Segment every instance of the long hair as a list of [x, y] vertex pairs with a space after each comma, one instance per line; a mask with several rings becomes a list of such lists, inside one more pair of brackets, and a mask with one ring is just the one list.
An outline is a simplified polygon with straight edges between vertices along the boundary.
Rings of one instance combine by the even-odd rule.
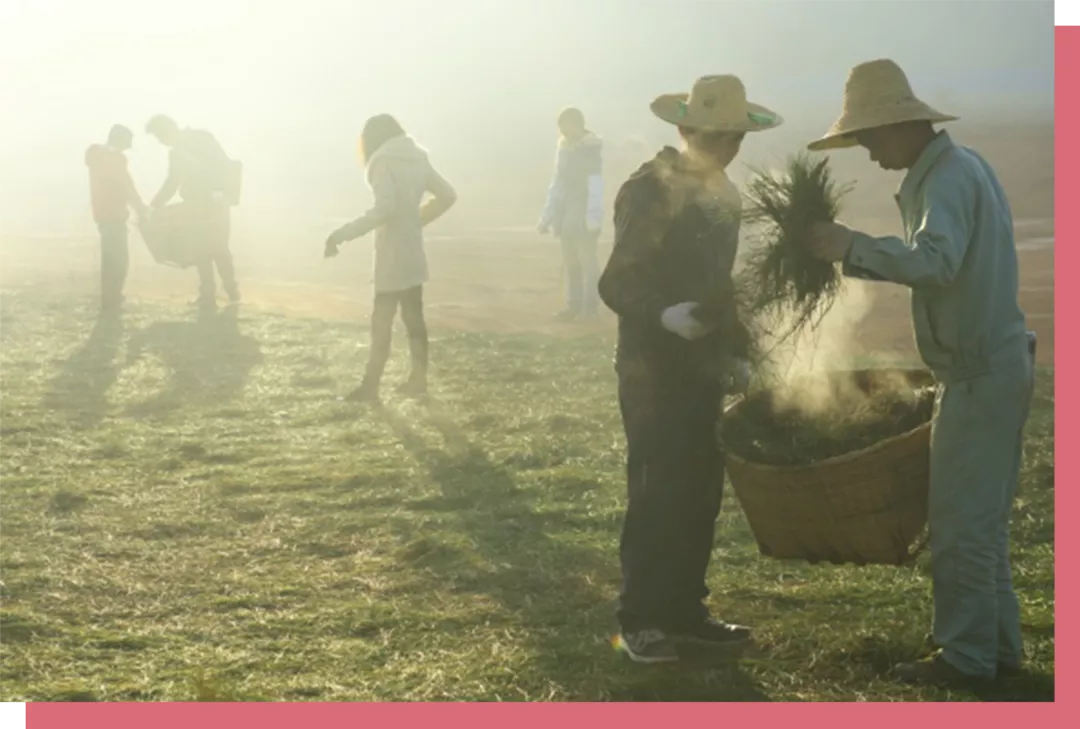
[[395, 118], [388, 114], [381, 114], [369, 118], [365, 124], [361, 133], [359, 151], [361, 160], [366, 165], [381, 146], [393, 138], [404, 135], [405, 131]]

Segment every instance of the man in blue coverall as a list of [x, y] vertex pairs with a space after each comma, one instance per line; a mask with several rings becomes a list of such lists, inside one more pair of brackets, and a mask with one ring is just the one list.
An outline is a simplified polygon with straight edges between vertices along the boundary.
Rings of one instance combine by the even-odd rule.
[[842, 261], [845, 275], [900, 284], [911, 288], [915, 340], [922, 359], [941, 385], [932, 432], [929, 515], [934, 611], [933, 642], [942, 649], [931, 658], [897, 666], [896, 675], [904, 681], [937, 684], [989, 678], [1018, 668], [1023, 655], [1018, 601], [1012, 585], [1009, 558], [1009, 516], [1018, 481], [1024, 428], [1033, 393], [1034, 341], [1018, 303], [1018, 268], [1010, 206], [992, 169], [979, 154], [958, 144], [932, 124], [956, 120], [931, 108], [916, 98], [904, 73], [892, 60], [873, 60], [852, 68], [845, 86], [843, 113], [824, 137], [808, 145], [811, 151], [862, 146], [883, 169], [907, 171], [896, 198], [903, 220], [905, 237], [873, 237], [834, 222], [815, 227], [815, 254], [827, 261]]

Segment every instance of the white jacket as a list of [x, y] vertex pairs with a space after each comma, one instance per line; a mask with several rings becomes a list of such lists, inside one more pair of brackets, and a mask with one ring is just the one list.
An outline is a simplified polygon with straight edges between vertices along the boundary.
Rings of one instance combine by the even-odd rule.
[[[443, 215], [457, 200], [455, 189], [431, 166], [426, 150], [417, 145], [411, 137], [403, 135], [390, 140], [375, 152], [367, 163], [367, 181], [374, 194], [374, 204], [365, 214], [340, 230], [342, 241], [353, 240], [375, 229], [374, 286], [376, 293], [400, 291], [424, 284], [428, 279], [428, 268], [424, 249], [422, 227]], [[431, 193], [433, 197], [423, 202], [425, 193]]]
[[602, 153], [602, 139], [591, 131], [573, 142], [561, 137], [558, 145], [555, 168], [539, 223], [543, 227], [551, 227], [557, 235], [577, 236], [588, 233], [598, 233], [602, 225], [603, 210]]

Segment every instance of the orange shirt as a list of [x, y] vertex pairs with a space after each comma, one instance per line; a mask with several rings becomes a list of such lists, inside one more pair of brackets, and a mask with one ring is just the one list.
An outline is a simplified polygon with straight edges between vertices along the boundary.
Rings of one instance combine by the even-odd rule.
[[90, 175], [91, 200], [94, 218], [96, 223], [126, 221], [129, 216], [129, 202], [134, 199], [134, 184], [128, 169], [126, 156], [120, 151], [105, 145], [95, 144], [87, 149], [85, 159]]

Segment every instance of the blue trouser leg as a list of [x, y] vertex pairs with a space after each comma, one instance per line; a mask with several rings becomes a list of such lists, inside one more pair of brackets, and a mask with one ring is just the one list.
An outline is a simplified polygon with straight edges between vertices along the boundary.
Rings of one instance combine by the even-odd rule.
[[1018, 602], [1011, 583], [1008, 559], [1008, 523], [1019, 474], [1023, 429], [1031, 405], [1033, 361], [1027, 357], [1017, 357], [1014, 363], [980, 378], [946, 385], [939, 402], [932, 435], [929, 517], [934, 606], [934, 639], [948, 662], [969, 675], [993, 677], [999, 661], [1018, 664], [1021, 650]]

